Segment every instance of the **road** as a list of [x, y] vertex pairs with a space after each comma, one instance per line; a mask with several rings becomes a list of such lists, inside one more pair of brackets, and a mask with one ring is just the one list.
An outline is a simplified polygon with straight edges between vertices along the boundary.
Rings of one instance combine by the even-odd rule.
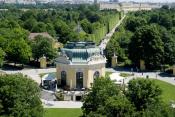
[[99, 46], [101, 50], [105, 50], [107, 44], [111, 38], [114, 33], [116, 29], [117, 28], [118, 28], [126, 16], [124, 15], [121, 20], [117, 23], [111, 31], [107, 34], [106, 35], [99, 45]]
[[129, 77], [126, 79], [126, 83], [130, 81], [128, 80], [130, 80], [137, 77], [144, 78], [148, 77], [147, 76], [152, 79], [156, 79], [169, 83], [173, 85], [175, 85], [175, 77], [173, 77], [167, 74], [164, 74], [160, 72], [142, 72], [144, 73], [140, 72], [133, 72], [126, 70], [128, 71], [118, 71], [114, 69], [110, 68], [106, 68], [106, 72], [110, 72], [125, 73], [132, 73], [135, 75], [131, 77]]
[[30, 69], [16, 70], [0, 70], [1, 71], [6, 73], [9, 74], [21, 73], [25, 75], [30, 76], [28, 77], [32, 79], [39, 84], [41, 83], [41, 79], [39, 75], [42, 73], [45, 73], [56, 72], [56, 68], [48, 68], [46, 69]]

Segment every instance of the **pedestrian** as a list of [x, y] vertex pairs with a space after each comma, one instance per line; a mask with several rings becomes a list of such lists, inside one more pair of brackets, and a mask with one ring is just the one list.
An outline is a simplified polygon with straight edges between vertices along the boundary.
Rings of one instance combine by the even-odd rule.
[[142, 71], [142, 75], [143, 77], [143, 73]]

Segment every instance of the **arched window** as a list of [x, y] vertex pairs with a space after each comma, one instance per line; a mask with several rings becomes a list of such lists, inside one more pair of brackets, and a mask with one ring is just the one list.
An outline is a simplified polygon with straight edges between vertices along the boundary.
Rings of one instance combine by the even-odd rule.
[[83, 72], [77, 72], [76, 75], [76, 88], [80, 89], [83, 88]]
[[99, 78], [100, 74], [99, 71], [96, 71], [93, 76], [94, 79]]
[[66, 85], [66, 72], [65, 71], [61, 71], [61, 85], [64, 86]]

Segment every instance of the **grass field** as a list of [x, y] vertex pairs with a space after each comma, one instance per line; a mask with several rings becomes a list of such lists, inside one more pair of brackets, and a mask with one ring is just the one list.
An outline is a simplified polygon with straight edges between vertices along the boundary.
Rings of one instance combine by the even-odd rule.
[[164, 102], [167, 103], [168, 103], [172, 100], [174, 100], [175, 102], [175, 86], [171, 84], [167, 83], [163, 81], [157, 80], [155, 80], [155, 83], [160, 86], [160, 87], [162, 90], [162, 97]]
[[61, 108], [55, 108], [51, 109], [45, 109], [44, 117], [78, 117], [82, 115], [81, 107], [80, 109], [69, 109], [65, 108], [67, 109]]

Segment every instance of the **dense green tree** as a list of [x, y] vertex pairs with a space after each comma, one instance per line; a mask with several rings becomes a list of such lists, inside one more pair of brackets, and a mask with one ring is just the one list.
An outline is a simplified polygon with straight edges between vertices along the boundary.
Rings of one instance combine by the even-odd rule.
[[129, 54], [132, 61], [137, 65], [141, 59], [145, 61], [146, 67], [149, 69], [155, 68], [161, 65], [162, 60], [164, 51], [164, 47], [163, 42], [161, 39], [161, 35], [157, 26], [155, 25], [150, 25], [145, 26], [138, 28], [132, 38], [131, 37], [131, 42], [129, 48]]
[[8, 41], [8, 40], [1, 36], [0, 37], [0, 49], [1, 47], [4, 51], [7, 45]]
[[89, 21], [86, 19], [85, 19], [81, 21], [81, 25], [83, 29], [86, 33], [92, 34], [93, 31]]
[[171, 107], [170, 106], [163, 103], [158, 104], [153, 106], [147, 107], [149, 108], [139, 113], [138, 116], [151, 117], [155, 116], [158, 117], [174, 117], [175, 115], [175, 109]]
[[1, 49], [3, 48], [0, 48], [0, 68], [2, 66], [5, 56], [5, 52]]
[[37, 23], [36, 19], [32, 18], [30, 18], [26, 20], [23, 25], [24, 28], [30, 31], [34, 30], [33, 29], [37, 24]]
[[51, 60], [56, 57], [56, 49], [53, 48], [53, 40], [51, 39], [40, 36], [35, 37], [37, 38], [32, 42], [32, 51], [34, 59], [37, 60], [44, 55], [45, 56], [46, 56], [48, 60]]
[[32, 32], [46, 32], [47, 31], [46, 28], [47, 27], [45, 23], [41, 22], [39, 22], [35, 25], [34, 26], [32, 30]]
[[95, 80], [94, 84], [92, 84], [92, 88], [89, 92], [85, 98], [83, 102], [82, 111], [83, 109], [83, 114], [86, 115], [90, 114], [92, 112], [96, 112], [100, 113], [105, 114], [104, 108], [105, 104], [105, 103], [109, 97], [115, 96], [119, 95], [120, 91], [119, 93], [119, 88], [108, 78], [99, 78]]
[[20, 74], [17, 74], [13, 75], [4, 75], [0, 76], [0, 116], [6, 117], [4, 116], [13, 117], [43, 117], [43, 109], [42, 104], [40, 100], [40, 89], [38, 86], [38, 84], [29, 78]]
[[173, 26], [172, 21], [172, 19], [169, 15], [165, 14], [164, 15], [160, 15], [160, 21], [158, 23], [163, 26], [167, 28], [168, 29], [169, 29]]
[[105, 108], [106, 113], [107, 117], [126, 117], [133, 116], [134, 114], [134, 107], [131, 103], [125, 96], [126, 95], [120, 95], [122, 96], [111, 97], [106, 101]]
[[155, 105], [160, 103], [161, 99], [160, 101], [161, 89], [151, 80], [147, 79], [143, 79], [139, 78], [141, 79], [135, 79], [131, 80], [128, 84], [127, 96], [130, 101], [135, 105], [137, 111], [142, 111], [146, 109], [150, 106], [155, 106]]
[[47, 28], [47, 31], [51, 36], [56, 37], [56, 32], [52, 23], [47, 23], [46, 30]]
[[17, 39], [19, 40], [12, 39], [9, 43], [7, 48], [6, 51], [7, 56], [8, 60], [13, 61], [15, 63], [21, 63], [23, 64], [29, 62], [29, 60], [32, 54], [31, 48], [26, 42], [24, 39]]
[[163, 62], [164, 64], [168, 64], [173, 65], [175, 62], [175, 40], [174, 39], [175, 35], [173, 35], [173, 33], [167, 31], [165, 28], [161, 27], [160, 26], [160, 31], [162, 35], [162, 37], [161, 38], [164, 44], [164, 55], [163, 59], [164, 57]]
[[146, 25], [147, 23], [146, 19], [139, 17], [129, 17], [127, 20], [127, 21], [125, 25], [126, 29], [127, 29], [134, 32], [136, 29], [138, 27]]

